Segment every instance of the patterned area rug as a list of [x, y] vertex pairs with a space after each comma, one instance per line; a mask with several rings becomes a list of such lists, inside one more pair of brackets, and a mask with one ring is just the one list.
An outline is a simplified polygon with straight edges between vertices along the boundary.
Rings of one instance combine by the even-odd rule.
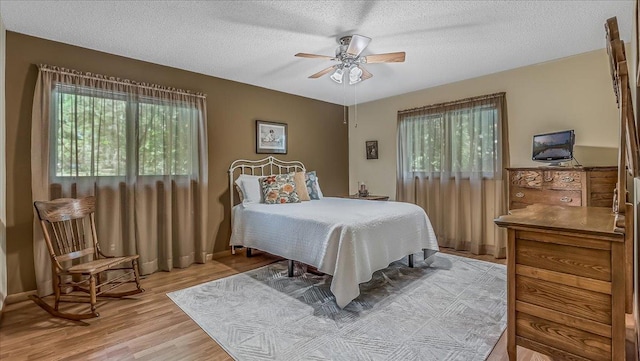
[[506, 326], [506, 268], [502, 265], [439, 253], [429, 259], [433, 262], [429, 266], [416, 256], [416, 267], [412, 269], [406, 266], [406, 260], [392, 263], [388, 268], [375, 272], [371, 281], [360, 285], [361, 295], [343, 309], [338, 308], [329, 289], [331, 277], [306, 273], [304, 267], [296, 266], [296, 277], [288, 279], [286, 261], [275, 263], [255, 270], [170, 293], [169, 297], [236, 360], [403, 360], [459, 360], [464, 361], [485, 360]]

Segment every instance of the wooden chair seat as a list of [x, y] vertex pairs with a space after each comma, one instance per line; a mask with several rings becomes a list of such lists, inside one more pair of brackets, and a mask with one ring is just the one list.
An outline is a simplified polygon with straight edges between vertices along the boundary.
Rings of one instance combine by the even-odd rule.
[[72, 266], [63, 271], [63, 273], [70, 274], [93, 274], [105, 271], [125, 262], [132, 261], [139, 258], [138, 254], [133, 256], [106, 258], [99, 259], [75, 265]]
[[[138, 255], [131, 255], [116, 257], [104, 255], [98, 242], [95, 221], [95, 196], [80, 199], [63, 198], [50, 201], [35, 201], [34, 206], [38, 215], [52, 264], [53, 287], [55, 295], [55, 306], [51, 306], [38, 296], [29, 296], [33, 301], [53, 316], [76, 320], [98, 317], [96, 310], [97, 297], [123, 297], [145, 292], [141, 286], [138, 268]], [[78, 302], [79, 293], [90, 306], [90, 313], [66, 313], [59, 310], [59, 302]], [[135, 284], [135, 289], [117, 292], [112, 292], [117, 288], [126, 284]], [[68, 267], [63, 267], [69, 261], [75, 263]], [[93, 260], [85, 261], [91, 255]], [[106, 274], [110, 271], [119, 273]]]

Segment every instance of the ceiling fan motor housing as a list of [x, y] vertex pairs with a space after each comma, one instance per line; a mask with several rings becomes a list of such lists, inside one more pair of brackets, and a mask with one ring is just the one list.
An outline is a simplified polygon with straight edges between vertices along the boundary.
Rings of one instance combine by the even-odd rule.
[[347, 53], [347, 50], [352, 39], [352, 36], [345, 36], [339, 39], [339, 45], [336, 49], [336, 59], [341, 62], [337, 66], [340, 68], [349, 68], [360, 63], [365, 63], [364, 58], [360, 58], [359, 56], [353, 56]]

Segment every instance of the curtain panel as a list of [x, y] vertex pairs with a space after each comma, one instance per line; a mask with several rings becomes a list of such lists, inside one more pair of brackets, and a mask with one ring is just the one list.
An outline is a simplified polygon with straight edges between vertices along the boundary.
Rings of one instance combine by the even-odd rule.
[[[32, 200], [47, 200], [65, 197], [76, 198], [91, 195], [96, 197], [96, 225], [101, 249], [109, 255], [140, 254], [140, 272], [145, 275], [160, 270], [169, 271], [174, 267], [186, 267], [195, 262], [204, 263], [213, 246], [207, 233], [208, 161], [206, 98], [203, 94], [196, 94], [181, 90], [44, 65], [40, 65], [34, 96], [32, 119]], [[34, 258], [38, 294], [42, 296], [52, 293], [50, 259], [36, 214], [34, 221]]]
[[506, 232], [495, 226], [493, 219], [506, 212], [507, 189], [505, 168], [509, 165], [506, 101], [505, 92], [398, 112], [397, 144], [398, 148], [396, 200], [415, 203], [425, 209], [432, 223], [440, 245], [444, 247], [470, 251], [475, 254], [492, 254], [498, 258], [506, 257]]

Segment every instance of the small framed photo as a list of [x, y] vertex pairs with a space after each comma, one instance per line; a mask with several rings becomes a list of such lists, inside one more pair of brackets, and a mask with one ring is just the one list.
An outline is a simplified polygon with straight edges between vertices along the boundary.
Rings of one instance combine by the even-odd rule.
[[287, 123], [280, 123], [257, 120], [256, 123], [256, 153], [279, 154], [287, 154]]
[[366, 159], [378, 159], [378, 142], [379, 141], [376, 140], [372, 141], [367, 141], [365, 142], [366, 148]]

